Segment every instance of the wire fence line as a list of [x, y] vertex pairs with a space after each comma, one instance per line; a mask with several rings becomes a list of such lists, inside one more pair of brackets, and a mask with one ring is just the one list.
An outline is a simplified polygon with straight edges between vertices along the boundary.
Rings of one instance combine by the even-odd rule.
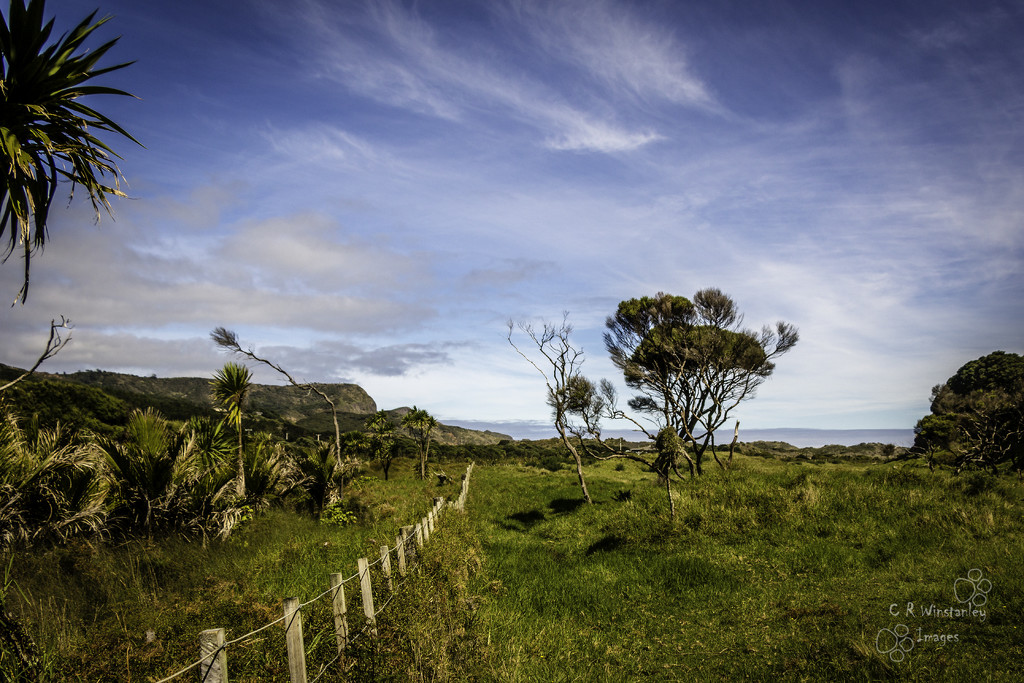
[[[448, 507], [464, 512], [470, 477], [475, 463], [470, 463], [463, 477], [460, 495], [453, 502], [437, 497], [427, 515], [415, 524], [401, 527], [393, 547], [381, 546], [380, 556], [371, 562], [364, 557], [358, 559], [356, 573], [344, 578], [338, 573], [330, 575], [330, 587], [306, 602], [299, 602], [297, 598], [283, 598], [284, 613], [276, 619], [232, 640], [225, 641], [225, 628], [206, 629], [199, 636], [200, 658], [155, 683], [168, 683], [198, 668], [200, 683], [222, 683], [228, 680], [227, 648], [247, 641], [263, 631], [284, 622], [289, 673], [292, 683], [316, 683], [333, 665], [342, 661], [346, 650], [363, 637], [377, 638], [376, 619], [388, 606], [408, 579], [410, 569], [417, 563], [420, 550], [434, 531], [437, 522]], [[329, 595], [331, 600], [337, 649], [335, 657], [319, 667], [319, 671], [311, 681], [307, 677], [302, 629], [302, 610]], [[344, 585], [358, 579], [364, 616], [362, 626], [355, 635], [350, 635]], [[373, 607], [373, 592], [370, 569], [379, 565], [388, 589], [388, 597], [378, 609]], [[392, 553], [397, 556], [400, 581], [394, 585], [391, 564]]]

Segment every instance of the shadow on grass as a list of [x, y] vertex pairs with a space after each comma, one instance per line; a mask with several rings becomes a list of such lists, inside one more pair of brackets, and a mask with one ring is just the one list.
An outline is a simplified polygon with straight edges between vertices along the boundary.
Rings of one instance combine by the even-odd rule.
[[549, 506], [553, 513], [566, 513], [573, 512], [585, 503], [585, 502], [582, 498], [578, 499], [559, 498], [551, 501]]
[[598, 552], [607, 552], [615, 550], [623, 546], [625, 542], [622, 538], [613, 534], [605, 536], [592, 544], [591, 544], [584, 553], [588, 556]]
[[535, 525], [546, 518], [545, 513], [538, 509], [520, 512], [508, 515], [507, 519], [513, 523], [504, 523], [501, 525], [504, 529], [519, 531], [527, 531]]

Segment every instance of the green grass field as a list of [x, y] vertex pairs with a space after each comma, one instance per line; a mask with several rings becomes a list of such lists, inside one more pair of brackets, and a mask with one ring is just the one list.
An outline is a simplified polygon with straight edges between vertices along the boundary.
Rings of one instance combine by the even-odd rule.
[[[1024, 484], [975, 472], [956, 477], [912, 464], [806, 464], [740, 456], [732, 472], [711, 469], [702, 479], [673, 484], [678, 518], [670, 520], [663, 487], [633, 462], [602, 462], [586, 468], [594, 505], [583, 505], [574, 473], [513, 464], [478, 466], [473, 473], [466, 516], [450, 514], [433, 540], [417, 577], [404, 586], [381, 619], [381, 637], [352, 649], [347, 680], [612, 681], [655, 680], [1019, 680], [1018, 664], [1024, 654], [1024, 561], [1021, 506]], [[14, 607], [43, 650], [46, 673], [54, 680], [154, 681], [195, 659], [198, 631], [227, 626], [229, 639], [279, 617], [282, 596], [311, 597], [325, 588], [328, 571], [354, 572], [355, 559], [393, 541], [397, 528], [423, 515], [434, 495], [456, 496], [458, 482], [445, 489], [413, 479], [409, 464], [401, 460], [389, 482], [367, 478], [353, 488], [363, 523], [339, 528], [279, 509], [246, 524], [224, 543], [142, 542], [113, 547], [81, 542], [58, 548], [11, 556], [8, 607]], [[272, 628], [251, 643], [229, 649], [231, 681], [287, 681], [282, 629]], [[311, 678], [330, 657], [334, 641], [325, 607], [313, 607], [305, 617]], [[972, 597], [979, 613], [962, 615]], [[321, 680], [340, 680], [332, 669]]]
[[[711, 471], [702, 479], [676, 485], [678, 518], [670, 521], [663, 489], [631, 462], [619, 468], [609, 461], [587, 468], [595, 506], [581, 505], [574, 475], [513, 466], [482, 468], [475, 474], [470, 508], [486, 561], [477, 587], [487, 598], [480, 622], [489, 643], [487, 677], [506, 681], [683, 680], [1019, 680], [1019, 661], [1024, 652], [1024, 559], [1020, 504], [1024, 486], [978, 474], [955, 477], [911, 465], [802, 465], [742, 457], [732, 472]], [[968, 576], [990, 591], [975, 597], [985, 616], [936, 617], [938, 610], [966, 607], [957, 598], [970, 598]], [[906, 636], [896, 639], [898, 624], [906, 626]]]

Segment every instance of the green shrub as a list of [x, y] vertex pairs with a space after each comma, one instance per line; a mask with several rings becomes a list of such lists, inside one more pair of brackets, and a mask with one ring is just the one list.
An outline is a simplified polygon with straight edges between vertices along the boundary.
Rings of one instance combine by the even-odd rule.
[[342, 504], [335, 504], [326, 507], [320, 517], [321, 523], [338, 527], [354, 524], [358, 521], [358, 515], [353, 511], [348, 509]]

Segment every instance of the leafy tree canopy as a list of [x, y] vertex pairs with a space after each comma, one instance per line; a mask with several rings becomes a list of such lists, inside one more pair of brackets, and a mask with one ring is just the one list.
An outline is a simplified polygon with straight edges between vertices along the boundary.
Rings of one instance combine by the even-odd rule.
[[622, 371], [626, 384], [638, 393], [628, 401], [632, 409], [646, 414], [661, 427], [670, 427], [681, 437], [695, 446], [695, 461], [690, 462], [691, 471], [700, 472], [700, 460], [708, 446], [714, 451], [714, 432], [723, 425], [731, 410], [742, 401], [752, 397], [757, 389], [775, 370], [774, 358], [790, 350], [798, 340], [797, 328], [783, 321], [757, 332], [742, 327], [743, 318], [732, 299], [720, 290], [709, 288], [697, 292], [693, 299], [662, 293], [623, 301], [606, 322], [605, 344], [615, 365]]
[[1024, 357], [1017, 354], [997, 351], [964, 364], [946, 383], [932, 388], [931, 413], [917, 422], [914, 448], [916, 452], [947, 461], [958, 469], [971, 465], [994, 469], [1007, 462], [1016, 468], [1024, 467]]
[[999, 390], [1010, 392], [1019, 387], [1024, 380], [1024, 356], [1000, 351], [995, 352], [964, 364], [947, 382], [951, 391], [965, 397], [974, 391], [984, 391]]

